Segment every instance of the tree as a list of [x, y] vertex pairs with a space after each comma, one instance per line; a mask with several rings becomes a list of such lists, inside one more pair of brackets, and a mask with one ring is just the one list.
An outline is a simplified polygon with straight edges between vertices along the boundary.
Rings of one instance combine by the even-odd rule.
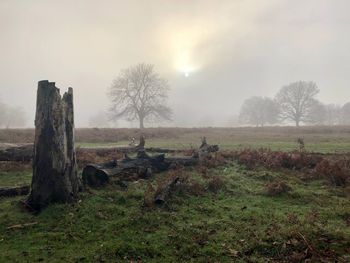
[[276, 100], [279, 104], [281, 109], [281, 117], [284, 119], [294, 121], [297, 127], [300, 125], [300, 122], [307, 122], [312, 108], [315, 104], [315, 96], [320, 92], [315, 82], [309, 81], [299, 81], [290, 84], [286, 86], [282, 87], [276, 96]]
[[154, 70], [154, 66], [149, 64], [138, 64], [122, 71], [118, 77], [114, 81], [110, 89], [109, 95], [112, 103], [110, 110], [112, 120], [116, 120], [119, 118], [124, 118], [131, 121], [134, 120], [138, 120], [140, 129], [144, 128], [144, 121], [152, 119], [159, 120], [161, 119], [170, 120], [172, 113], [170, 108], [165, 103], [167, 99], [167, 94], [169, 89], [167, 81], [159, 76]]
[[108, 119], [108, 114], [104, 111], [100, 111], [90, 117], [89, 120], [89, 127], [100, 128], [106, 128], [110, 127], [110, 125]]
[[24, 126], [26, 122], [25, 113], [22, 107], [13, 107], [7, 106], [7, 108], [5, 116], [5, 123], [4, 123], [6, 128], [14, 127], [17, 128], [22, 127]]
[[311, 104], [307, 118], [305, 118], [305, 122], [315, 125], [321, 125], [325, 124], [327, 115], [327, 110], [326, 105], [316, 100], [313, 100], [313, 102]]
[[22, 127], [24, 126], [26, 122], [25, 113], [22, 107], [10, 106], [0, 101], [0, 127], [10, 128], [11, 127]]
[[44, 80], [38, 83], [35, 123], [34, 155], [33, 158], [33, 174], [30, 193], [26, 201], [29, 206], [36, 210], [39, 210], [51, 203], [56, 202], [71, 202], [76, 199], [81, 185], [77, 172], [76, 155], [75, 151], [74, 124], [73, 91], [71, 87], [61, 98], [59, 89], [55, 87], [55, 83]]
[[341, 123], [344, 125], [350, 125], [350, 102], [348, 102], [344, 104], [341, 109]]
[[342, 116], [341, 111], [342, 113], [341, 106], [334, 104], [328, 104], [324, 106], [326, 111], [325, 116], [325, 124], [328, 125], [337, 125], [341, 124], [342, 120]]
[[7, 113], [7, 106], [5, 104], [0, 101], [0, 127], [1, 127], [5, 126]]
[[270, 98], [264, 97], [257, 97], [255, 96], [245, 100], [241, 108], [239, 119], [241, 123], [251, 124], [257, 126], [264, 126], [266, 123], [273, 124], [278, 122], [279, 110], [278, 104]]

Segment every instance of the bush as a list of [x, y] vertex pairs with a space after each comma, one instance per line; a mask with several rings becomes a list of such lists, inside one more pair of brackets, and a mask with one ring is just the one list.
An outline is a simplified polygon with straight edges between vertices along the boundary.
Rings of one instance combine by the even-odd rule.
[[324, 159], [319, 163], [316, 166], [313, 172], [313, 175], [320, 178], [324, 178], [330, 181], [332, 185], [339, 186], [343, 186], [347, 185], [350, 181], [350, 161], [348, 160], [338, 160], [332, 161]]

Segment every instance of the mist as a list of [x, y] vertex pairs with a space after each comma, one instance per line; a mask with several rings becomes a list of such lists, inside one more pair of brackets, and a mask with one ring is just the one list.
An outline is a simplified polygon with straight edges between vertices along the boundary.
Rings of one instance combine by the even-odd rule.
[[[33, 127], [35, 110], [37, 82], [44, 79], [56, 82], [56, 86], [64, 90], [68, 87], [74, 88], [76, 127], [91, 127], [91, 119], [108, 110], [110, 103], [107, 94], [113, 80], [121, 70], [138, 63], [151, 63], [162, 77], [168, 79], [170, 88], [169, 105], [174, 113], [172, 122], [151, 123], [147, 126], [232, 126], [244, 100], [251, 96], [274, 96], [282, 86], [298, 80], [314, 81], [320, 89], [317, 98], [322, 102], [343, 105], [350, 100], [349, 77], [350, 68], [349, 1], [334, 0], [284, 1], [280, 0], [254, 1], [121, 1], [31, 1], [1, 0], [0, 5], [0, 73], [0, 100], [8, 105], [24, 108], [27, 127]], [[110, 126], [125, 127], [137, 127], [137, 124], [121, 120]]]

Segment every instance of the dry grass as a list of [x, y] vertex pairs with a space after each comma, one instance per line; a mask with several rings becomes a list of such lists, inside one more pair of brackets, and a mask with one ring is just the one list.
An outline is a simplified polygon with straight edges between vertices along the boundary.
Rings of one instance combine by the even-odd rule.
[[268, 195], [271, 196], [278, 196], [284, 193], [286, 193], [293, 189], [286, 183], [286, 182], [278, 180], [276, 180], [271, 182], [270, 182], [266, 184], [266, 190]]
[[[235, 141], [257, 140], [262, 141], [285, 140], [294, 141], [298, 138], [303, 138], [306, 142], [324, 140], [330, 140], [335, 138], [337, 140], [350, 140], [350, 126], [308, 126], [296, 128], [297, 127], [277, 127], [263, 127], [259, 128], [251, 127], [223, 128], [147, 128], [142, 131], [146, 138], [150, 139], [155, 138], [159, 139], [192, 138], [200, 138], [205, 136], [209, 139], [227, 139]], [[139, 129], [131, 128], [76, 128], [76, 140], [79, 142], [106, 142], [110, 143], [114, 142], [130, 140], [132, 138], [138, 138], [141, 133]], [[29, 143], [33, 142], [34, 136], [34, 129], [0, 129], [0, 142], [25, 143]]]

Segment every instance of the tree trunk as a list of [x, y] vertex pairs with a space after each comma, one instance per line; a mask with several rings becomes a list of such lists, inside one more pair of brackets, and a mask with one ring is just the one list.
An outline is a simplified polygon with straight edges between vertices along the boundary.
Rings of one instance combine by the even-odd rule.
[[[33, 158], [33, 144], [26, 144], [28, 145], [16, 146], [12, 146], [4, 149], [0, 149], [0, 161], [9, 161], [30, 162]], [[122, 153], [133, 153], [138, 151], [142, 147], [139, 145], [135, 146], [120, 147], [90, 148], [79, 148], [75, 150], [78, 154], [91, 153], [102, 156], [103, 155]], [[144, 148], [146, 152], [163, 153], [177, 153], [183, 151], [178, 149], [173, 149], [153, 147]]]
[[53, 202], [70, 202], [76, 199], [78, 178], [76, 172], [74, 142], [74, 133], [72, 90], [65, 94], [63, 101], [60, 95], [59, 89], [55, 87], [55, 83], [46, 81], [38, 82], [37, 101], [35, 123], [35, 135], [33, 165], [33, 174], [30, 194], [27, 200], [27, 204], [37, 211]]
[[144, 129], [144, 117], [143, 116], [139, 116], [139, 127], [140, 129]]
[[[164, 154], [156, 156], [149, 156], [145, 151], [143, 147], [139, 149], [137, 157], [133, 159], [126, 155], [124, 159], [103, 164], [90, 164], [85, 167], [82, 174], [83, 184], [93, 187], [105, 185], [112, 180], [120, 182], [123, 181], [131, 181], [148, 177], [151, 173], [156, 172], [165, 171], [171, 168], [179, 165], [184, 166], [193, 166], [199, 164], [200, 161], [205, 161], [205, 159], [210, 153], [218, 151], [219, 149], [218, 145], [211, 145], [207, 144], [206, 138], [203, 136], [201, 145], [199, 148], [192, 156], [175, 157], [165, 158]], [[145, 140], [140, 137], [140, 145], [145, 145]]]
[[69, 88], [67, 92], [63, 95], [63, 99], [62, 99], [64, 107], [65, 117], [65, 124], [66, 146], [67, 153], [66, 164], [66, 173], [70, 180], [72, 188], [73, 194], [75, 196], [81, 188], [81, 183], [78, 176], [76, 156], [75, 146], [74, 144], [75, 140], [74, 129], [74, 116], [73, 93], [73, 89]]

